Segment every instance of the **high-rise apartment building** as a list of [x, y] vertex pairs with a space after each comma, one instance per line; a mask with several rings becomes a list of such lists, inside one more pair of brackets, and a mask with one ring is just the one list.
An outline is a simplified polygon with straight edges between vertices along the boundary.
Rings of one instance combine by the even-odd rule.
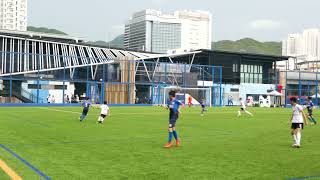
[[296, 68], [307, 70], [311, 70], [318, 69], [320, 68], [320, 63], [318, 66], [318, 62], [320, 62], [320, 29], [306, 29], [300, 35], [299, 33], [293, 34], [289, 34], [287, 39], [282, 41], [282, 55], [286, 56], [290, 56], [294, 58], [295, 60], [290, 62], [289, 65], [289, 69]]
[[21, 31], [26, 31], [27, 29], [27, 0], [0, 0], [0, 29], [12, 30]]
[[211, 49], [212, 29], [211, 15], [209, 12], [201, 11], [177, 11], [172, 14], [165, 14], [160, 11], [147, 9], [143, 11], [135, 13], [128, 22], [125, 27], [125, 47], [132, 50], [156, 52], [161, 53], [165, 53], [169, 50], [177, 50], [181, 49], [185, 50], [196, 49]]

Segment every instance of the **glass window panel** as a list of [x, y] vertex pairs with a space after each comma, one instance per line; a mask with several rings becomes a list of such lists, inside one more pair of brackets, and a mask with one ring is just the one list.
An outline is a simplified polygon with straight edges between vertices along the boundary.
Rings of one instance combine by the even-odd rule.
[[255, 74], [252, 74], [252, 81], [251, 79], [252, 83], [255, 83]]
[[241, 73], [240, 77], [241, 81], [241, 83], [244, 83], [244, 76], [245, 78], [244, 73]]
[[248, 77], [249, 77], [247, 73], [245, 73], [244, 76], [245, 76], [244, 79], [244, 83], [248, 83], [249, 79]]
[[262, 83], [263, 82], [262, 75], [263, 74], [259, 74], [259, 83]]
[[250, 82], [253, 83], [254, 81], [254, 77], [252, 73], [250, 75]]
[[258, 78], [259, 80], [258, 75], [259, 74], [255, 74], [254, 81], [254, 83], [259, 83]]

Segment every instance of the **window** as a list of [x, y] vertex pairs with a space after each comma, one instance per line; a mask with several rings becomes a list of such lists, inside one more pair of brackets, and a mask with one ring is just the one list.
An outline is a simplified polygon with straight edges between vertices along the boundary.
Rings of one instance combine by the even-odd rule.
[[[261, 83], [264, 81], [262, 80], [263, 74], [263, 66], [261, 65], [254, 65], [242, 64], [240, 70], [241, 68], [240, 81], [242, 83]], [[233, 68], [235, 71], [235, 66]]]
[[259, 74], [259, 82], [261, 85], [263, 81], [262, 77], [262, 74]]
[[239, 89], [237, 88], [232, 88], [231, 87], [230, 92], [239, 92]]
[[37, 89], [38, 88], [37, 84], [28, 84], [28, 89]]
[[[39, 84], [39, 89], [48, 90], [60, 90], [67, 89], [67, 86], [65, 85], [49, 85]], [[38, 89], [38, 85], [36, 84], [28, 84], [28, 89]]]
[[233, 64], [233, 72], [239, 72], [238, 68], [238, 64]]
[[241, 73], [240, 75], [240, 79], [241, 81], [239, 82], [244, 83], [244, 76], [245, 78], [244, 73]]
[[54, 85], [54, 89], [58, 90], [56, 89], [64, 90], [62, 89], [67, 89], [67, 86], [65, 85]]

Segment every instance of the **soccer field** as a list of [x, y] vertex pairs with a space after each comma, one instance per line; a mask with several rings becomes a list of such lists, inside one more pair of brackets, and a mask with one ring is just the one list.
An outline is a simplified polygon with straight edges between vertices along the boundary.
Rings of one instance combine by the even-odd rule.
[[[182, 146], [164, 150], [163, 146], [167, 140], [168, 111], [160, 107], [111, 107], [111, 115], [103, 125], [95, 123], [99, 114], [99, 109], [91, 109], [85, 122], [80, 123], [78, 119], [81, 111], [81, 107], [22, 107], [0, 107], [0, 145], [0, 159], [25, 180], [44, 179], [41, 175], [60, 180], [83, 179], [98, 180], [121, 179], [156, 179], [192, 179], [196, 180], [209, 179], [225, 180], [232, 179], [280, 180], [311, 176], [320, 176], [320, 126], [307, 126], [302, 135], [302, 148], [298, 149], [290, 148], [293, 143], [288, 122], [291, 111], [290, 109], [272, 109], [254, 108], [248, 109], [256, 116], [251, 118], [244, 115], [236, 119], [237, 108], [211, 108], [202, 118], [198, 107], [184, 109], [180, 118], [177, 123], [177, 129], [182, 141]], [[10, 178], [0, 169], [0, 180]], [[12, 154], [18, 155], [24, 160], [20, 160]], [[317, 109], [314, 116], [319, 117]]]

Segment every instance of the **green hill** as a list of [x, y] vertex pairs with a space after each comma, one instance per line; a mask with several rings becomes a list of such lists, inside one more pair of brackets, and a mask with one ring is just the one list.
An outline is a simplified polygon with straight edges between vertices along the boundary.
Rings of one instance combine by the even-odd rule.
[[[255, 53], [260, 54], [277, 55], [281, 55], [281, 42], [260, 42], [250, 38], [246, 38], [235, 41], [233, 41], [225, 40], [216, 42], [212, 42], [212, 49], [216, 50], [227, 51], [238, 52]], [[124, 35], [122, 34], [117, 37], [112, 41], [110, 43], [112, 47], [115, 47], [124, 48]]]
[[124, 34], [120, 34], [122, 35], [117, 36], [115, 39], [110, 42], [111, 46], [113, 47], [124, 48]]
[[123, 34], [118, 36], [115, 39], [109, 42], [103, 41], [99, 40], [101, 41], [92, 41], [86, 42], [93, 45], [104, 46], [109, 46], [113, 48], [122, 48], [120, 49], [124, 48], [124, 36]]
[[260, 42], [250, 38], [246, 38], [235, 41], [232, 41], [226, 40], [215, 42], [212, 43], [212, 48], [215, 50], [229, 51], [236, 52], [257, 53], [258, 54], [281, 55], [281, 42]]
[[35, 32], [46, 33], [54, 34], [63, 35], [68, 35], [68, 34], [59, 30], [55, 29], [51, 29], [44, 27], [40, 27], [28, 26], [27, 29], [29, 31]]
[[[217, 50], [225, 51], [238, 52], [255, 53], [260, 54], [277, 55], [281, 55], [281, 42], [262, 42], [249, 38], [245, 38], [236, 41], [224, 40], [216, 42], [212, 42], [212, 49]], [[124, 34], [121, 34], [111, 41], [110, 42], [102, 41], [90, 41], [87, 43], [94, 45], [105, 46], [109, 46], [115, 48], [124, 48]], [[68, 34], [59, 30], [55, 29], [51, 29], [43, 27], [38, 27], [28, 26], [28, 31], [30, 31], [48, 33], [64, 35], [68, 35]]]

